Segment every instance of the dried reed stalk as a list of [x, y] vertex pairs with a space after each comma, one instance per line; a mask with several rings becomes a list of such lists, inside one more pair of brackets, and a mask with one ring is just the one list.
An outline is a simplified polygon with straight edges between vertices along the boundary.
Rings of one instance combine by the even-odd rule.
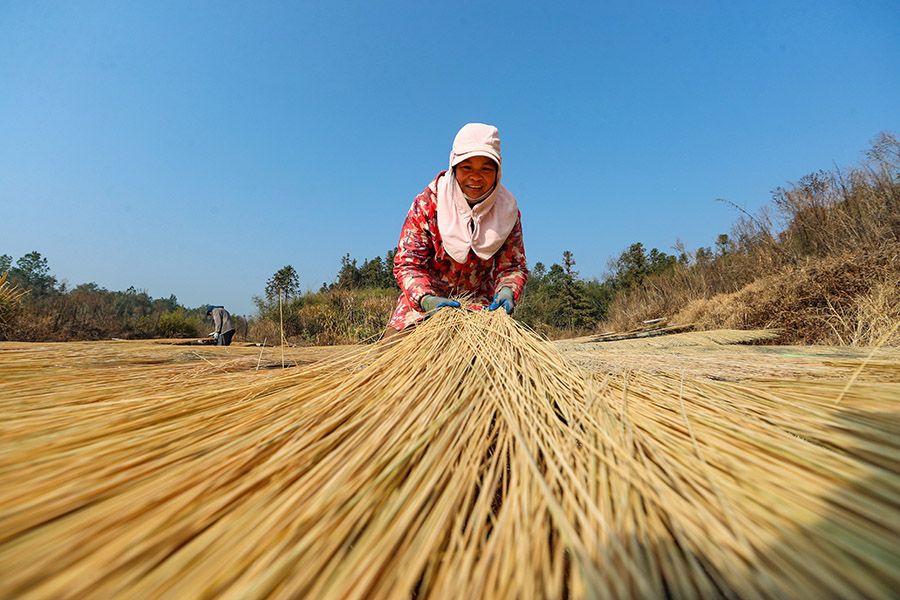
[[7, 281], [8, 272], [4, 272], [0, 277], [0, 324], [6, 323], [9, 319], [19, 308], [28, 291]]
[[115, 378], [96, 356], [94, 366], [59, 365], [52, 378], [38, 383], [34, 365], [21, 356], [0, 365], [0, 596], [40, 598], [409, 598], [655, 598], [736, 597], [744, 598], [893, 597], [900, 586], [900, 450], [897, 384], [857, 382], [836, 405], [843, 381], [729, 383], [635, 374], [601, 378], [568, 364], [555, 347], [524, 330], [503, 314], [444, 309], [385, 352], [355, 350], [344, 357], [281, 372], [199, 370], [190, 364], [116, 365]]

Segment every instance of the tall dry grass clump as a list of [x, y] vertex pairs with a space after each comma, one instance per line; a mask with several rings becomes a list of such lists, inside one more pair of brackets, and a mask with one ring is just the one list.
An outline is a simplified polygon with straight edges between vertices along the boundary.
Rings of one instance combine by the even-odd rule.
[[0, 327], [2, 327], [10, 322], [13, 317], [20, 311], [22, 301], [27, 293], [27, 291], [15, 285], [11, 284], [7, 281], [8, 272], [0, 275]]
[[808, 255], [829, 256], [900, 242], [900, 141], [894, 134], [881, 133], [866, 153], [867, 159], [861, 166], [814, 173], [803, 177], [799, 182], [788, 187], [776, 189], [773, 199], [778, 210], [785, 217], [786, 225], [783, 242], [790, 252], [803, 256]]
[[[746, 311], [742, 304], [735, 305], [731, 317], [703, 310], [705, 306], [727, 312], [729, 302], [735, 298], [749, 298], [759, 289], [770, 289], [774, 281], [780, 295], [801, 302], [791, 309], [785, 301], [771, 300], [785, 308], [769, 315], [769, 325], [785, 330], [791, 341], [810, 343], [864, 344], [878, 337], [887, 314], [893, 314], [895, 299], [888, 289], [896, 277], [892, 269], [884, 267], [885, 252], [894, 252], [887, 260], [896, 264], [900, 259], [900, 142], [895, 135], [883, 133], [876, 138], [860, 166], [813, 173], [773, 193], [773, 207], [764, 207], [756, 216], [744, 212], [715, 254], [705, 253], [664, 273], [648, 276], [641, 285], [621, 292], [610, 306], [607, 327], [629, 330], [644, 320], [681, 313], [679, 319], [689, 314], [691, 322], [709, 327], [738, 326]], [[813, 293], [810, 301], [804, 289], [790, 290], [790, 281], [807, 282], [807, 271], [828, 272], [837, 263], [848, 265], [848, 273], [827, 275], [841, 280], [840, 286], [831, 286], [835, 295]], [[876, 272], [876, 278], [848, 281], [848, 274], [865, 274]], [[873, 328], [864, 322], [873, 315], [878, 323]], [[750, 327], [762, 326], [756, 317], [750, 316]], [[872, 307], [883, 303], [888, 313]], [[818, 287], [828, 291], [828, 280]], [[785, 316], [785, 320], [774, 320], [774, 314]]]
[[6, 353], [0, 378], [0, 596], [37, 598], [721, 598], [894, 597], [900, 586], [900, 448], [896, 384], [786, 383], [729, 384], [667, 376], [596, 377], [567, 363], [553, 346], [520, 327], [504, 314], [443, 309], [392, 347], [359, 349], [339, 360], [277, 372], [194, 373], [172, 365], [108, 367], [80, 356], [82, 367], [59, 368], [55, 380], [28, 352]]
[[760, 278], [736, 292], [693, 301], [672, 316], [674, 321], [682, 323], [698, 323], [709, 329], [726, 328], [749, 329], [780, 329], [777, 343], [822, 344], [859, 346], [882, 345], [893, 346], [900, 345], [900, 333], [896, 326], [900, 319], [900, 244], [893, 244], [866, 253], [848, 254], [811, 262], [800, 269], [784, 269], [779, 273]]

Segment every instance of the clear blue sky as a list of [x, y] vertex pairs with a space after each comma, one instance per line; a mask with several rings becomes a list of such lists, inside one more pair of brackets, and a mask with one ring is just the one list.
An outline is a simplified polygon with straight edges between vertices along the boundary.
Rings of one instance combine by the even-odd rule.
[[304, 291], [333, 280], [346, 252], [361, 262], [393, 248], [411, 199], [447, 164], [452, 137], [466, 121], [493, 123], [501, 131], [505, 183], [520, 202], [529, 264], [561, 262], [562, 251], [571, 250], [582, 278], [603, 277], [609, 260], [637, 241], [669, 253], [679, 237], [690, 249], [714, 244], [716, 234], [727, 233], [739, 213], [714, 199], [723, 197], [751, 212], [770, 203], [770, 190], [817, 170], [856, 164], [879, 131], [900, 133], [900, 1], [733, 2], [359, 1], [304, 2], [82, 1], [0, 0], [0, 252], [17, 258], [35, 249], [48, 259], [52, 274], [72, 286], [90, 281], [114, 291], [133, 286], [157, 297], [175, 294], [184, 305], [223, 304], [236, 314], [253, 314], [252, 299], [276, 270], [290, 263], [298, 271]]

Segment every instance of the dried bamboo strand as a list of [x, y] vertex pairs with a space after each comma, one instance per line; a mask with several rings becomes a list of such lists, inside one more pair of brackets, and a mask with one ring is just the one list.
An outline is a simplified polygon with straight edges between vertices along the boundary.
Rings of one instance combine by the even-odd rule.
[[[898, 582], [897, 438], [887, 419], [895, 386], [856, 381], [838, 407], [832, 402], [841, 383], [706, 382], [636, 373], [593, 380], [564, 361], [554, 347], [516, 328], [505, 315], [441, 311], [390, 352], [352, 352], [288, 373], [254, 373], [253, 380], [217, 361], [200, 370], [188, 365], [156, 364], [124, 369], [134, 380], [103, 386], [109, 367], [126, 360], [109, 350], [80, 376], [60, 367], [61, 382], [44, 393], [32, 380], [40, 371], [20, 352], [12, 386], [37, 402], [29, 408], [0, 391], [0, 459], [0, 482], [39, 492], [0, 497], [0, 523], [13, 522], [30, 509], [30, 525], [0, 542], [0, 569], [31, 568], [29, 578], [3, 578], [0, 590], [28, 591], [34, 598], [86, 594], [126, 597], [294, 597], [325, 590], [349, 596], [404, 597], [414, 585], [424, 597], [535, 597], [607, 595], [651, 598], [680, 593], [700, 596], [801, 597], [801, 592], [888, 597]], [[40, 555], [47, 539], [72, 539], [56, 552]], [[201, 392], [216, 372], [228, 378], [225, 385]], [[84, 530], [104, 540], [103, 548], [81, 543]], [[81, 348], [60, 355], [59, 364], [86, 351]]]

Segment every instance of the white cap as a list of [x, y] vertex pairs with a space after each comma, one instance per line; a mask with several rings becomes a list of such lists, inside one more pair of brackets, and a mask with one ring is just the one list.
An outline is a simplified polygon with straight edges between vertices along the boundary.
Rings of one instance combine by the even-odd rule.
[[462, 127], [455, 137], [450, 155], [450, 165], [451, 169], [464, 160], [476, 156], [483, 156], [493, 159], [499, 168], [501, 161], [500, 142], [498, 129], [494, 126], [478, 123], [469, 123]]

